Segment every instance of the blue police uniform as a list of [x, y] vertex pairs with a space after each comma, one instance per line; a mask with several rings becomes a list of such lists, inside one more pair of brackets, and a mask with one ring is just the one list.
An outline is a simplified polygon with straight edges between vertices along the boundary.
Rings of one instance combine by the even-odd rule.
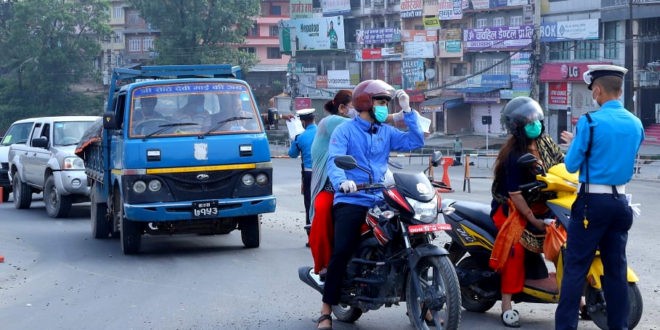
[[[632, 224], [632, 211], [625, 196], [625, 185], [632, 177], [636, 155], [644, 137], [643, 127], [640, 120], [624, 108], [620, 100], [611, 100], [604, 103], [598, 111], [590, 113], [591, 121], [584, 115], [578, 120], [575, 136], [565, 157], [566, 168], [571, 172], [579, 171], [580, 190], [571, 210], [571, 221], [568, 228], [567, 247], [563, 256], [564, 273], [561, 285], [561, 294], [555, 317], [555, 329], [577, 329], [578, 319], [578, 308], [583, 291], [588, 270], [593, 260], [597, 248], [599, 247], [604, 268], [603, 289], [607, 303], [608, 325], [609, 329], [628, 329], [628, 309], [627, 264], [625, 252], [628, 231]], [[588, 156], [589, 142], [591, 137], [591, 148]], [[589, 80], [589, 89], [593, 81]]]
[[303, 192], [306, 217], [305, 221], [307, 226], [312, 222], [309, 216], [311, 203], [311, 189], [312, 167], [312, 162], [311, 149], [317, 129], [317, 124], [311, 123], [306, 126], [305, 131], [297, 136], [291, 144], [288, 154], [290, 158], [296, 158], [300, 155], [302, 155], [302, 192]]

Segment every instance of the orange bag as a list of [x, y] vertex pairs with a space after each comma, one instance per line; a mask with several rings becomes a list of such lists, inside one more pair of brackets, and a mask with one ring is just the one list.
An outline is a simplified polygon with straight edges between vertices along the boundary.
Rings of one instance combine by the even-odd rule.
[[512, 201], [509, 198], [508, 205], [509, 213], [505, 222], [500, 229], [495, 240], [489, 261], [489, 266], [496, 271], [500, 271], [504, 266], [511, 253], [511, 249], [513, 245], [520, 240], [526, 221], [521, 215], [515, 207]]
[[553, 221], [552, 224], [546, 226], [546, 235], [545, 240], [543, 246], [543, 252], [547, 260], [551, 261], [556, 264], [558, 260], [560, 250], [563, 245], [566, 241], [567, 237], [566, 229], [557, 221]]

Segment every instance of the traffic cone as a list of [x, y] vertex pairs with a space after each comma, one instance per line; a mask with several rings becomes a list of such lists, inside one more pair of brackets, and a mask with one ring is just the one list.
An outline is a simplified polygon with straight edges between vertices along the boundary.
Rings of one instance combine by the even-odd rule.
[[4, 201], [3, 199], [4, 193], [3, 189], [5, 188], [1, 187], [0, 188], [0, 203], [1, 205]]
[[451, 188], [451, 184], [448, 171], [450, 166], [452, 166], [453, 162], [453, 157], [443, 157], [441, 163], [443, 167], [443, 176], [441, 182], [434, 182], [437, 191], [446, 193], [455, 191]]
[[0, 263], [4, 263], [4, 256], [0, 255]]

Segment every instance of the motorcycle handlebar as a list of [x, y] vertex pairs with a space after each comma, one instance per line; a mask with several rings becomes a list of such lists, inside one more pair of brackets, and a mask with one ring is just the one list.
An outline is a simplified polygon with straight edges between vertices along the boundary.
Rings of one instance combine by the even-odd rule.
[[[371, 183], [373, 184], [366, 183], [362, 183], [360, 184], [356, 184], [357, 189], [358, 191], [363, 190], [378, 189], [382, 189], [386, 187], [384, 184], [378, 183]], [[343, 193], [347, 193], [349, 192], [343, 191], [340, 187], [340, 191]]]
[[533, 182], [521, 185], [520, 186], [521, 191], [533, 191], [533, 190], [546, 187], [546, 185], [544, 182], [536, 181], [534, 182]]

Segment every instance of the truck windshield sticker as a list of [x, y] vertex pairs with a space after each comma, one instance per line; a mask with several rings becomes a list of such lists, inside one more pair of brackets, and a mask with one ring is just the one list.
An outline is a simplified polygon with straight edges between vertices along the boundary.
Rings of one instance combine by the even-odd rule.
[[198, 160], [208, 160], [208, 145], [205, 143], [195, 143], [194, 146], [194, 158]]
[[247, 93], [247, 89], [244, 85], [233, 83], [183, 83], [181, 84], [161, 85], [136, 88], [133, 93], [134, 97], [154, 96], [166, 94], [168, 95], [185, 94], [204, 92], [243, 92]]

